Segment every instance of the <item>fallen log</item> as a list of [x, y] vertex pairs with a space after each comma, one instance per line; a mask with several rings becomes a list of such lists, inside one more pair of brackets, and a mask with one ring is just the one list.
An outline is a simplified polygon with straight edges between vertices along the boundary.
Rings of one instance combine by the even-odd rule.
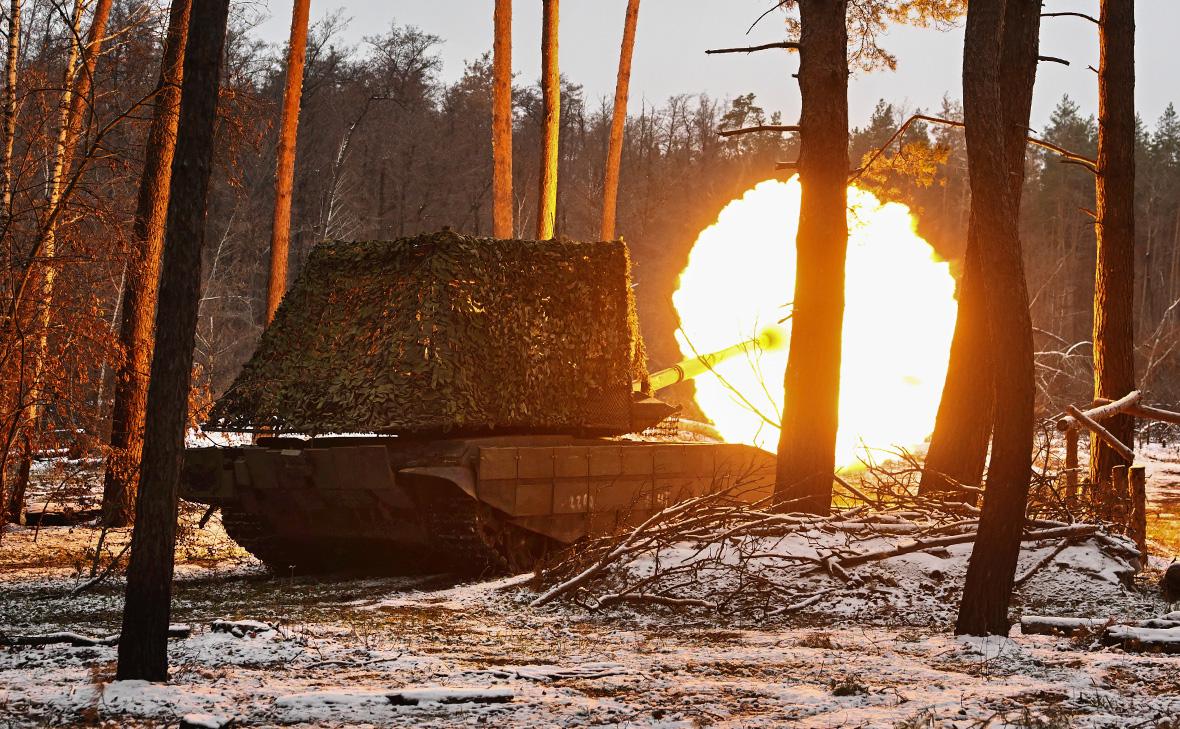
[[[70, 631], [60, 631], [52, 633], [10, 636], [6, 635], [0, 635], [0, 645], [9, 646], [38, 646], [58, 644], [67, 644], [72, 647], [111, 646], [117, 645], [121, 634], [115, 634], [107, 636], [89, 636]], [[188, 638], [191, 634], [191, 627], [187, 625], [171, 625], [168, 631], [168, 637], [181, 639]]]
[[1022, 635], [1063, 635], [1070, 636], [1082, 633], [1093, 633], [1109, 625], [1110, 621], [1104, 619], [1029, 615], [1022, 617], [1020, 622]]
[[1127, 651], [1140, 652], [1156, 652], [1172, 654], [1180, 654], [1180, 627], [1166, 628], [1156, 628], [1122, 625], [1116, 625], [1105, 629], [1100, 639], [1103, 645], [1118, 646]]

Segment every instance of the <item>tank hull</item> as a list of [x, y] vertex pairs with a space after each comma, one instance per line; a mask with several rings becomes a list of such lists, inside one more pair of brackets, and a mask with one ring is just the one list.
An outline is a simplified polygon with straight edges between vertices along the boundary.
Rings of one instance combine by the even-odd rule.
[[458, 439], [413, 440], [399, 437], [288, 439], [262, 439], [254, 446], [187, 449], [181, 498], [220, 508], [228, 534], [278, 573], [348, 570], [367, 573], [402, 574], [444, 570], [483, 574], [527, 570], [548, 552], [590, 537], [620, 531], [683, 499], [725, 489], [741, 500], [755, 501], [769, 496], [773, 487], [774, 456], [745, 445], [621, 440], [529, 435]]

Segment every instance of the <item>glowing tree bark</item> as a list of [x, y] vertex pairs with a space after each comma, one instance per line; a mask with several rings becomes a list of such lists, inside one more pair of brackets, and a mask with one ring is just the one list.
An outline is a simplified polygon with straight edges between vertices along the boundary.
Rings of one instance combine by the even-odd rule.
[[225, 45], [229, 0], [193, 0], [184, 60], [182, 92], [160, 280], [156, 346], [152, 362], [143, 455], [118, 655], [118, 679], [167, 680], [167, 643], [178, 500], [177, 493], [183, 452], [198, 305], [208, 186], [212, 161], [219, 80]]
[[797, 264], [789, 361], [785, 376], [785, 400], [776, 479], [776, 498], [794, 500], [789, 509], [824, 514], [830, 511], [838, 415], [847, 240], [848, 110], [847, 91], [848, 86], [846, 1], [800, 0], [799, 80], [801, 97], [799, 176], [803, 190], [797, 238]]
[[104, 481], [103, 520], [107, 526], [125, 526], [131, 522], [142, 447], [149, 372], [153, 350], [157, 292], [179, 111], [185, 39], [192, 0], [174, 0], [171, 7], [155, 101], [154, 114], [147, 141], [133, 228], [134, 240], [123, 293], [120, 339], [125, 357], [115, 385], [109, 455]]
[[492, 151], [493, 155], [493, 235], [497, 238], [506, 239], [514, 237], [513, 215], [512, 164], [513, 111], [512, 92], [512, 42], [511, 38], [512, 0], [496, 0], [494, 14]]
[[978, 536], [970, 559], [955, 632], [962, 634], [1007, 634], [1009, 626], [1007, 615], [1025, 518], [1033, 436], [1035, 391], [1032, 334], [1019, 231], [1019, 198], [1013, 194], [1012, 118], [999, 112], [1006, 104], [1023, 102], [1004, 98], [1004, 79], [1016, 75], [1031, 87], [1036, 68], [1040, 5], [1032, 0], [976, 0], [968, 9], [963, 65], [964, 113], [972, 204], [967, 243], [978, 250], [984, 293], [988, 302], [987, 330], [992, 344], [996, 402], [991, 454]]
[[69, 161], [75, 152], [79, 136], [82, 130], [82, 121], [91, 104], [91, 92], [93, 84], [93, 77], [106, 35], [106, 31], [113, 0], [99, 0], [94, 8], [86, 43], [82, 51], [75, 88], [72, 95], [68, 124], [66, 147], [67, 163], [64, 168], [69, 169]]
[[540, 173], [539, 178], [539, 199], [537, 223], [537, 240], [547, 240], [553, 238], [555, 230], [558, 174], [560, 113], [560, 81], [558, 59], [559, 0], [543, 0], [542, 57], [542, 90], [544, 113], [544, 122]]
[[297, 0], [294, 4], [287, 58], [287, 71], [276, 158], [275, 187], [267, 303], [267, 324], [272, 320], [286, 290], [289, 253], [290, 227], [293, 182], [301, 93], [304, 71], [310, 0]]
[[[1135, 74], [1134, 65], [1134, 0], [1102, 0], [1100, 14], [1099, 114], [1096, 198], [1096, 222], [1097, 254], [1093, 326], [1094, 392], [1096, 397], [1117, 399], [1135, 389], [1133, 311], [1135, 236], [1135, 152], [1136, 130], [1134, 103]], [[1113, 465], [1131, 465], [1096, 435], [1091, 437], [1090, 480], [1096, 484], [1108, 483]], [[1120, 414], [1104, 422], [1104, 426], [1123, 443], [1133, 446], [1134, 418]]]
[[639, 6], [639, 0], [629, 0], [626, 12], [621, 48], [604, 180], [603, 207], [600, 236], [601, 240], [613, 240], [615, 236], [617, 197], [622, 153], [623, 138], [627, 115], [627, 105], [633, 52]]
[[[964, 270], [959, 290], [959, 308], [949, 356], [947, 374], [919, 488], [921, 494], [939, 493], [966, 501], [974, 501], [975, 495], [957, 487], [961, 485], [978, 486], [982, 480], [992, 428], [994, 411], [994, 381], [991, 345], [987, 322], [988, 301], [984, 289], [979, 250], [969, 239], [964, 259]], [[1036, 66], [1028, 61], [1030, 43], [1034, 54], [1039, 45], [1039, 16], [1031, 26], [1026, 22], [1006, 24], [1001, 61], [1006, 70], [999, 81], [1002, 98], [1007, 100], [999, 112], [1003, 118], [1009, 189], [1019, 209], [1025, 177], [1025, 158]]]

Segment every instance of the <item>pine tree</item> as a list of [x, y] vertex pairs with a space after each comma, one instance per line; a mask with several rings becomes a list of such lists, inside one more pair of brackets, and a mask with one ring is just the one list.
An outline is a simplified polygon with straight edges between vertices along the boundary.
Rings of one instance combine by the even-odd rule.
[[157, 323], [158, 335], [152, 361], [141, 475], [126, 583], [126, 595], [118, 653], [117, 678], [162, 681], [168, 678], [167, 642], [180, 477], [194, 348], [208, 189], [213, 157], [219, 82], [225, 46], [229, 0], [193, 0], [183, 66], [183, 80], [159, 289]]
[[847, 241], [848, 111], [848, 34], [845, 1], [800, 0], [799, 81], [801, 94], [799, 175], [802, 186], [790, 350], [784, 383], [785, 399], [778, 453], [775, 496], [795, 510], [826, 515], [830, 510], [835, 459], [841, 362]]
[[124, 358], [116, 379], [111, 418], [110, 450], [104, 478], [103, 523], [108, 526], [125, 526], [131, 523], [142, 448], [149, 372], [152, 358], [157, 295], [180, 101], [185, 41], [192, 0], [172, 0], [154, 103], [154, 113], [146, 145], [133, 230], [135, 244], [129, 260], [121, 305], [123, 313], [119, 334]]
[[295, 0], [286, 59], [286, 77], [276, 156], [275, 182], [266, 319], [269, 325], [286, 291], [290, 241], [291, 211], [299, 115], [306, 51], [310, 0]]

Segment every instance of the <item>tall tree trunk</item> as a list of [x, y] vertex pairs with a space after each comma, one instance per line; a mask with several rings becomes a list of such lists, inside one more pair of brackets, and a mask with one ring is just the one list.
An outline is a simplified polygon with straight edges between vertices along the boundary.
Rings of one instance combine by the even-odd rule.
[[142, 449], [149, 372], [152, 358], [157, 293], [179, 112], [185, 42], [192, 0], [172, 0], [155, 100], [154, 114], [146, 145], [133, 230], [134, 238], [121, 305], [124, 312], [120, 327], [120, 342], [125, 356], [117, 378], [112, 408], [110, 446], [104, 481], [103, 523], [108, 526], [127, 526], [134, 518], [133, 506]]
[[[1040, 4], [1034, 0], [975, 0], [968, 8], [963, 64], [964, 106], [972, 203], [967, 243], [979, 251], [985, 295], [988, 301], [988, 333], [992, 343], [995, 407], [992, 450], [978, 535], [969, 563], [955, 632], [962, 634], [1008, 634], [1009, 624], [1007, 616], [1024, 522], [1032, 455], [1035, 391], [1032, 331], [1019, 232], [1020, 201], [1013, 176], [1022, 174], [1023, 154], [1019, 154], [1021, 169], [1014, 168], [1016, 128], [1010, 115], [998, 112], [1010, 104], [1024, 110], [1024, 94], [1030, 95], [1036, 67]], [[1004, 98], [1010, 83], [1022, 84], [1019, 98]], [[1027, 132], [1027, 122], [1019, 126], [1020, 149]]]
[[229, 0], [193, 0], [184, 60], [182, 91], [159, 289], [157, 340], [152, 362], [142, 464], [118, 655], [117, 679], [167, 680], [167, 643], [178, 501], [177, 492], [182, 462], [199, 298], [201, 254], [205, 233], [205, 217], [213, 150], [219, 81], [225, 46]]
[[289, 249], [291, 208], [299, 115], [306, 49], [310, 0], [295, 0], [288, 49], [286, 82], [276, 158], [275, 187], [267, 303], [267, 324], [272, 320], [286, 290]]
[[838, 416], [847, 241], [848, 99], [846, 0], [800, 0], [799, 82], [801, 95], [799, 178], [803, 189], [797, 239], [797, 261], [790, 352], [785, 378], [785, 400], [777, 463], [776, 498], [795, 500], [789, 508], [824, 515], [830, 511]]
[[502, 239], [514, 238], [513, 213], [512, 155], [513, 127], [512, 74], [512, 0], [496, 0], [494, 14], [492, 140], [493, 162], [493, 236]]
[[615, 236], [617, 198], [621, 161], [624, 130], [627, 117], [627, 104], [633, 52], [639, 7], [639, 0], [628, 0], [621, 48], [604, 180], [603, 206], [600, 236], [601, 240], [613, 240]]
[[559, 152], [560, 106], [560, 83], [558, 55], [559, 0], [543, 0], [542, 57], [542, 90], [544, 113], [544, 122], [540, 173], [539, 178], [539, 199], [537, 223], [537, 240], [546, 240], [554, 238], [556, 214]]
[[6, 82], [3, 106], [3, 137], [0, 141], [0, 175], [2, 175], [0, 195], [1, 213], [6, 224], [11, 213], [13, 186], [13, 156], [16, 130], [18, 70], [20, 54], [20, 44], [22, 0], [11, 0], [9, 8], [10, 15], [6, 65]]
[[[1135, 225], [1135, 183], [1134, 38], [1134, 0], [1101, 0], [1100, 18], [1099, 113], [1095, 230], [1097, 242], [1093, 327], [1094, 396], [1118, 399], [1135, 388], [1133, 349], [1133, 304]], [[1095, 435], [1091, 440], [1090, 478], [1095, 485], [1109, 482], [1112, 466], [1130, 464]], [[1128, 445], [1133, 445], [1134, 419], [1121, 414], [1104, 423], [1114, 436]]]
[[91, 94], [93, 86], [93, 77], [105, 38], [113, 0], [99, 0], [95, 6], [85, 45], [82, 49], [81, 58], [70, 106], [66, 144], [66, 162], [63, 169], [68, 170], [83, 128], [83, 119], [92, 103]]
[[[982, 480], [993, 423], [995, 400], [992, 348], [987, 323], [988, 299], [984, 292], [980, 253], [969, 237], [959, 295], [959, 308], [949, 356], [947, 374], [919, 488], [921, 494], [942, 493], [953, 499], [973, 501], [975, 497], [959, 485], [978, 486]], [[1025, 19], [1005, 24], [1001, 63], [1007, 71], [999, 79], [1001, 97], [1008, 101], [999, 111], [1004, 129], [1005, 161], [1009, 168], [1008, 187], [1018, 212], [1024, 184], [1027, 139], [1036, 66], [1026, 58], [1039, 47], [1039, 17], [1030, 25]], [[1020, 0], [1012, 0], [1009, 17], [1020, 9]]]

